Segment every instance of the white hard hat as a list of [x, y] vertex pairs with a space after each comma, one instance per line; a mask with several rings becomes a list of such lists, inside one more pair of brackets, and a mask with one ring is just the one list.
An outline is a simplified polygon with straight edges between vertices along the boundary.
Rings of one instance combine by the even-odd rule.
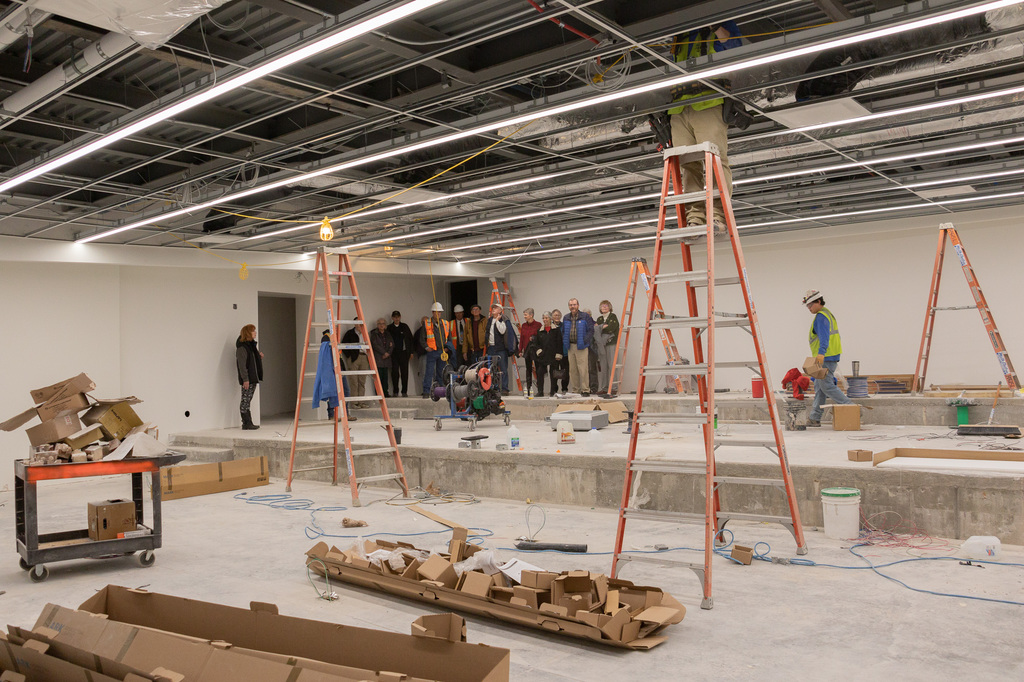
[[462, 305], [458, 304], [454, 306], [453, 311], [454, 313], [463, 312], [464, 312], [464, 309]]
[[806, 292], [803, 298], [803, 305], [806, 305], [816, 300], [823, 299], [823, 295], [817, 290], [811, 289]]
[[443, 306], [438, 302], [434, 302], [432, 306], [431, 307], [431, 311], [434, 312], [443, 312]]

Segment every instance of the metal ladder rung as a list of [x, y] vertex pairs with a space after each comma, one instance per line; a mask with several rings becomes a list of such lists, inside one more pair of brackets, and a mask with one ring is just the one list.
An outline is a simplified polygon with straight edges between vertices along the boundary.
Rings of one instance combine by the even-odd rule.
[[683, 228], [665, 228], [660, 231], [660, 240], [691, 239], [696, 239], [707, 236], [707, 226], [692, 226]]
[[673, 473], [684, 474], [689, 473], [705, 475], [707, 467], [705, 463], [701, 462], [665, 461], [635, 460], [629, 467], [635, 471], [642, 471], [656, 473]]
[[785, 482], [781, 479], [740, 477], [726, 476], [716, 476], [712, 479], [718, 483], [740, 484], [751, 485], [762, 485], [779, 487], [781, 488], [785, 486]]
[[368, 395], [364, 396], [345, 396], [344, 399], [345, 402], [355, 402], [374, 401], [378, 401], [383, 400], [383, 396], [373, 395]]
[[941, 307], [935, 306], [930, 309], [934, 311], [943, 310], [962, 310], [975, 309], [979, 306], [973, 305], [966, 305], [962, 306], [949, 306]]
[[736, 447], [755, 447], [776, 448], [777, 444], [775, 440], [743, 439], [721, 438], [715, 438], [715, 447], [723, 446]]
[[693, 283], [698, 282], [706, 283], [708, 274], [706, 270], [695, 270], [673, 273], [660, 274], [653, 277], [654, 281], [658, 284], [689, 282]]
[[355, 319], [338, 319], [340, 320], [335, 320], [334, 325], [343, 325], [347, 324], [356, 325], [363, 325], [365, 320]]
[[395, 452], [395, 448], [389, 447], [382, 447], [378, 448], [374, 448], [352, 449], [352, 456], [358, 456], [376, 454], [384, 454], [382, 453], [392, 454]]
[[[721, 286], [726, 286], [737, 285], [741, 283], [740, 277], [734, 277], [716, 278], [714, 283], [716, 287]], [[691, 286], [698, 287], [706, 287], [707, 283], [706, 280], [701, 283], [695, 283]]]
[[677, 423], [690, 424], [704, 424], [708, 422], [708, 416], [704, 414], [662, 413], [645, 413], [643, 412], [638, 415], [639, 422]]
[[373, 370], [341, 370], [340, 374], [343, 376], [372, 376], [377, 375], [377, 372]]
[[[343, 344], [339, 343], [337, 347], [339, 351], [344, 350], [369, 350], [370, 346], [367, 344]], [[322, 344], [318, 344], [314, 345], [312, 344], [307, 347], [308, 350], [318, 350]], [[317, 327], [321, 325], [313, 325]]]
[[324, 443], [324, 444], [296, 447], [295, 450], [296, 453], [303, 452], [307, 452], [323, 450], [333, 450], [333, 443]]
[[326, 465], [324, 466], [311, 467], [303, 468], [297, 468], [293, 469], [293, 473], [307, 472], [310, 471], [326, 470], [328, 469], [333, 470], [335, 466], [331, 465]]
[[390, 480], [398, 480], [403, 478], [403, 475], [398, 473], [391, 474], [387, 474], [362, 477], [357, 477], [356, 482], [360, 485], [371, 482]]
[[639, 554], [635, 552], [626, 552], [624, 551], [619, 554], [619, 561], [626, 561], [648, 563], [654, 563], [664, 565], [677, 566], [703, 572], [704, 568], [703, 564], [699, 564], [663, 557], [669, 552], [655, 552], [647, 554]]
[[663, 154], [663, 158], [667, 160], [671, 157], [678, 156], [680, 165], [694, 161], [703, 161], [705, 157], [705, 153], [710, 152], [716, 156], [720, 156], [717, 145], [710, 141], [706, 141], [693, 145], [671, 147], [664, 150]]
[[643, 367], [642, 370], [645, 375], [655, 375], [662, 376], [667, 375], [671, 376], [686, 375], [703, 375], [707, 373], [707, 365], [703, 364], [696, 365], [691, 364], [689, 365], [648, 365]]
[[[663, 206], [672, 206], [676, 205], [702, 202], [706, 202], [707, 194], [706, 189], [701, 191], [667, 196], [663, 202]], [[711, 192], [713, 199], [719, 199], [721, 195], [719, 190], [716, 189]]]
[[327, 275], [331, 277], [350, 276], [354, 274], [351, 272], [343, 271], [327, 271]]
[[625, 517], [629, 518], [642, 519], [650, 521], [661, 521], [677, 523], [682, 522], [690, 523], [695, 522], [703, 523], [706, 516], [702, 513], [678, 512], [653, 510], [649, 510], [627, 507], [623, 511]]
[[792, 521], [791, 517], [785, 516], [763, 515], [758, 514], [740, 513], [726, 512], [722, 511], [717, 514], [718, 520], [741, 520], [752, 521], [769, 522], [792, 525]]

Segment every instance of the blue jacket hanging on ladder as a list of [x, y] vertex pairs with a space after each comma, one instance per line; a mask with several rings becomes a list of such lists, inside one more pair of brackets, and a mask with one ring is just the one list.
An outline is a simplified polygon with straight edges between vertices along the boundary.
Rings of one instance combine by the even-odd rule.
[[[318, 361], [313, 390], [312, 407], [318, 409], [322, 401], [327, 401], [329, 414], [333, 415], [333, 411], [339, 404], [339, 397], [334, 373], [330, 340], [329, 334], [325, 332], [322, 336], [321, 345], [319, 350]], [[346, 394], [348, 393], [347, 379], [342, 376], [343, 389]], [[343, 361], [339, 358], [342, 370], [344, 368]]]

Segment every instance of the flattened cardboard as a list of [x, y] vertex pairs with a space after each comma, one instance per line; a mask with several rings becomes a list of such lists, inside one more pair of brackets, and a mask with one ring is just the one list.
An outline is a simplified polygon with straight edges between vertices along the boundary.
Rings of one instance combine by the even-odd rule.
[[943, 449], [913, 448], [896, 448], [876, 453], [872, 457], [873, 466], [897, 457], [918, 458], [953, 459], [1006, 461], [1011, 462], [1024, 462], [1024, 453], [1009, 451], [1002, 452], [998, 451], [967, 451]]
[[37, 409], [32, 407], [0, 424], [0, 430], [8, 432], [13, 431], [27, 423], [37, 416]]
[[30, 443], [34, 446], [57, 442], [66, 437], [73, 435], [83, 428], [77, 414], [71, 413], [56, 417], [26, 430]]
[[270, 484], [266, 456], [259, 457], [215, 463], [160, 468], [160, 474], [163, 501], [259, 486]]
[[112, 404], [100, 402], [82, 415], [83, 424], [91, 425], [95, 424], [100, 426], [108, 439], [116, 438], [123, 439], [136, 427], [144, 425], [142, 421], [127, 401], [122, 401]]
[[77, 432], [62, 439], [62, 441], [74, 449], [79, 450], [98, 441], [104, 437], [102, 430], [97, 426], [86, 426]]
[[46, 387], [39, 389], [31, 390], [30, 395], [35, 405], [53, 400], [59, 400], [75, 393], [88, 393], [96, 388], [95, 384], [86, 374], [82, 373], [76, 376]]
[[463, 618], [453, 613], [446, 613], [442, 614], [421, 616], [412, 623], [412, 635], [422, 637], [429, 637], [452, 642], [467, 642], [466, 624]]
[[46, 421], [62, 414], [73, 412], [77, 413], [89, 407], [90, 403], [88, 397], [83, 393], [74, 393], [59, 399], [52, 399], [34, 409], [41, 420]]
[[[284, 616], [265, 609], [244, 609], [110, 585], [79, 606], [80, 611], [106, 615], [106, 621], [162, 630], [177, 635], [209, 641], [230, 642], [233, 649], [244, 648], [252, 656], [282, 662], [298, 658], [362, 670], [363, 674], [349, 679], [365, 680], [389, 679], [372, 671], [390, 671], [422, 680], [443, 680], [453, 682], [506, 682], [509, 678], [509, 653], [507, 649], [407, 635]], [[295, 678], [263, 677], [258, 670], [247, 678], [252, 681], [292, 679], [296, 682], [313, 681], [312, 671], [303, 671]], [[223, 681], [215, 677], [203, 676], [202, 682]], [[289, 676], [297, 673], [289, 667]]]
[[853, 450], [848, 450], [848, 457], [849, 461], [862, 462], [872, 462], [873, 454], [872, 450], [856, 449]]

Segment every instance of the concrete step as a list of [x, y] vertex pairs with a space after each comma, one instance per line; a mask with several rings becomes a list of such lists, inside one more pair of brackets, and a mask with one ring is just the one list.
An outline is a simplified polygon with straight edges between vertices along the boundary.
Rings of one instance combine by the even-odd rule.
[[187, 446], [172, 445], [171, 449], [186, 455], [186, 460], [181, 463], [185, 465], [194, 464], [199, 464], [230, 461], [234, 459], [234, 452], [233, 447], [221, 447]]
[[207, 447], [232, 449], [234, 445], [234, 438], [216, 435], [206, 435], [199, 433], [194, 433], [190, 434], [172, 434], [169, 438], [168, 447], [173, 449], [180, 450], [184, 447]]

